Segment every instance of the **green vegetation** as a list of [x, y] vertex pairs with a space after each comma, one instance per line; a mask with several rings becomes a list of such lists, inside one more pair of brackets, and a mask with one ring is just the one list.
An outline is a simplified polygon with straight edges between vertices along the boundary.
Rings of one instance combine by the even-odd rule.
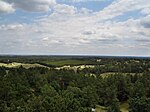
[[130, 101], [130, 108], [132, 109], [131, 112], [149, 112], [150, 110], [150, 98], [142, 97], [134, 97], [136, 98], [131, 98]]
[[86, 65], [90, 64], [88, 65], [93, 64], [97, 63], [89, 60], [79, 60], [75, 59], [77, 60], [73, 59], [66, 60], [68, 59], [64, 60], [60, 60], [46, 61], [41, 62], [49, 65], [58, 66], [72, 65], [70, 66], [77, 65], [85, 65], [88, 64]]
[[[0, 112], [91, 112], [93, 107], [98, 112], [146, 112], [150, 112], [150, 59], [137, 59], [103, 58], [97, 62], [97, 57], [83, 58], [84, 57], [74, 59], [68, 58], [68, 60], [60, 57], [55, 58], [41, 57], [16, 57], [10, 58], [6, 57], [2, 57], [0, 60], [1, 65], [0, 68]], [[60, 60], [57, 62], [64, 62], [59, 65], [56, 61], [55, 66], [49, 66], [54, 62], [47, 64], [42, 62], [50, 62], [53, 60]], [[61, 67], [64, 65], [68, 65], [69, 63], [73, 63], [70, 68]], [[76, 62], [70, 60], [80, 60]], [[87, 66], [92, 63], [92, 67]]]

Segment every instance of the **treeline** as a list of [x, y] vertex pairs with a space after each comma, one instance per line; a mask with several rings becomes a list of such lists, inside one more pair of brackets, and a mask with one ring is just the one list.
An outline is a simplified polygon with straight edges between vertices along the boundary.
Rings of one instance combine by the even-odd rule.
[[150, 75], [149, 71], [145, 71], [142, 75], [134, 74], [136, 75], [123, 75], [118, 73], [115, 75], [111, 75], [107, 77], [102, 78], [100, 74], [95, 76], [82, 73], [76, 73], [72, 70], [60, 70], [41, 68], [34, 68], [26, 69], [22, 67], [18, 68], [7, 68], [1, 67], [0, 70], [0, 112], [91, 112], [91, 109], [98, 105], [107, 107], [108, 112], [119, 112], [119, 104], [125, 101], [129, 103], [130, 107], [130, 112], [150, 112]]
[[[82, 70], [77, 71], [84, 74], [92, 73], [95, 74], [99, 74], [111, 72], [120, 73], [135, 73], [139, 74], [140, 73], [149, 72], [150, 70], [150, 63], [148, 60], [147, 62], [143, 61], [135, 62], [137, 61], [125, 61], [121, 62], [115, 61], [109, 62], [109, 61], [104, 64], [96, 65], [95, 66], [94, 68], [86, 68]], [[101, 63], [103, 63], [102, 61]]]
[[[125, 64], [125, 65], [132, 64], [134, 65], [140, 63], [138, 64], [143, 64], [145, 63], [149, 65], [150, 67], [150, 59], [148, 58], [138, 58], [134, 57], [136, 58], [131, 57], [133, 58], [125, 57], [100, 57], [92, 56], [94, 57], [82, 56], [0, 56], [0, 62], [7, 63], [15, 62], [24, 63], [39, 63], [55, 61], [60, 61], [64, 60], [62, 61], [73, 60], [82, 61], [84, 62], [83, 65], [85, 62], [86, 61], [91, 61], [91, 64], [94, 65], [104, 65], [108, 64], [110, 65]], [[99, 60], [101, 61], [96, 61]]]

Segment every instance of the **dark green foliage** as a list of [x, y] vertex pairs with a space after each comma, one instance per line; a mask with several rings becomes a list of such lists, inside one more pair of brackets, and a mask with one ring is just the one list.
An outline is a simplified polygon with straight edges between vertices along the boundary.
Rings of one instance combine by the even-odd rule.
[[108, 112], [120, 112], [119, 106], [119, 102], [116, 98], [112, 100], [112, 103], [108, 109]]
[[150, 112], [150, 98], [142, 97], [141, 98], [139, 97], [135, 98], [131, 98], [130, 101], [130, 106], [131, 112]]

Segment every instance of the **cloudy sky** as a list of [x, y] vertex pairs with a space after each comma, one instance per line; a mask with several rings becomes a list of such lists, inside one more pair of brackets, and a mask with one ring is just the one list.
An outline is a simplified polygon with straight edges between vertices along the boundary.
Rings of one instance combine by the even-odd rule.
[[150, 0], [0, 0], [0, 54], [24, 54], [45, 55], [58, 54], [64, 55], [70, 54], [83, 55], [102, 55], [139, 56], [150, 56]]

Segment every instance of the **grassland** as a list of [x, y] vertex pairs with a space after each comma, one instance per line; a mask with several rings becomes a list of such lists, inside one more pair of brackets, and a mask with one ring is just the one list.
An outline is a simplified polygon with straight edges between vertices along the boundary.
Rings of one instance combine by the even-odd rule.
[[41, 62], [49, 65], [58, 66], [63, 66], [68, 65], [72, 66], [77, 65], [91, 65], [96, 64], [98, 63], [91, 60], [80, 60], [71, 59], [67, 60], [55, 60], [47, 61], [43, 61]]

